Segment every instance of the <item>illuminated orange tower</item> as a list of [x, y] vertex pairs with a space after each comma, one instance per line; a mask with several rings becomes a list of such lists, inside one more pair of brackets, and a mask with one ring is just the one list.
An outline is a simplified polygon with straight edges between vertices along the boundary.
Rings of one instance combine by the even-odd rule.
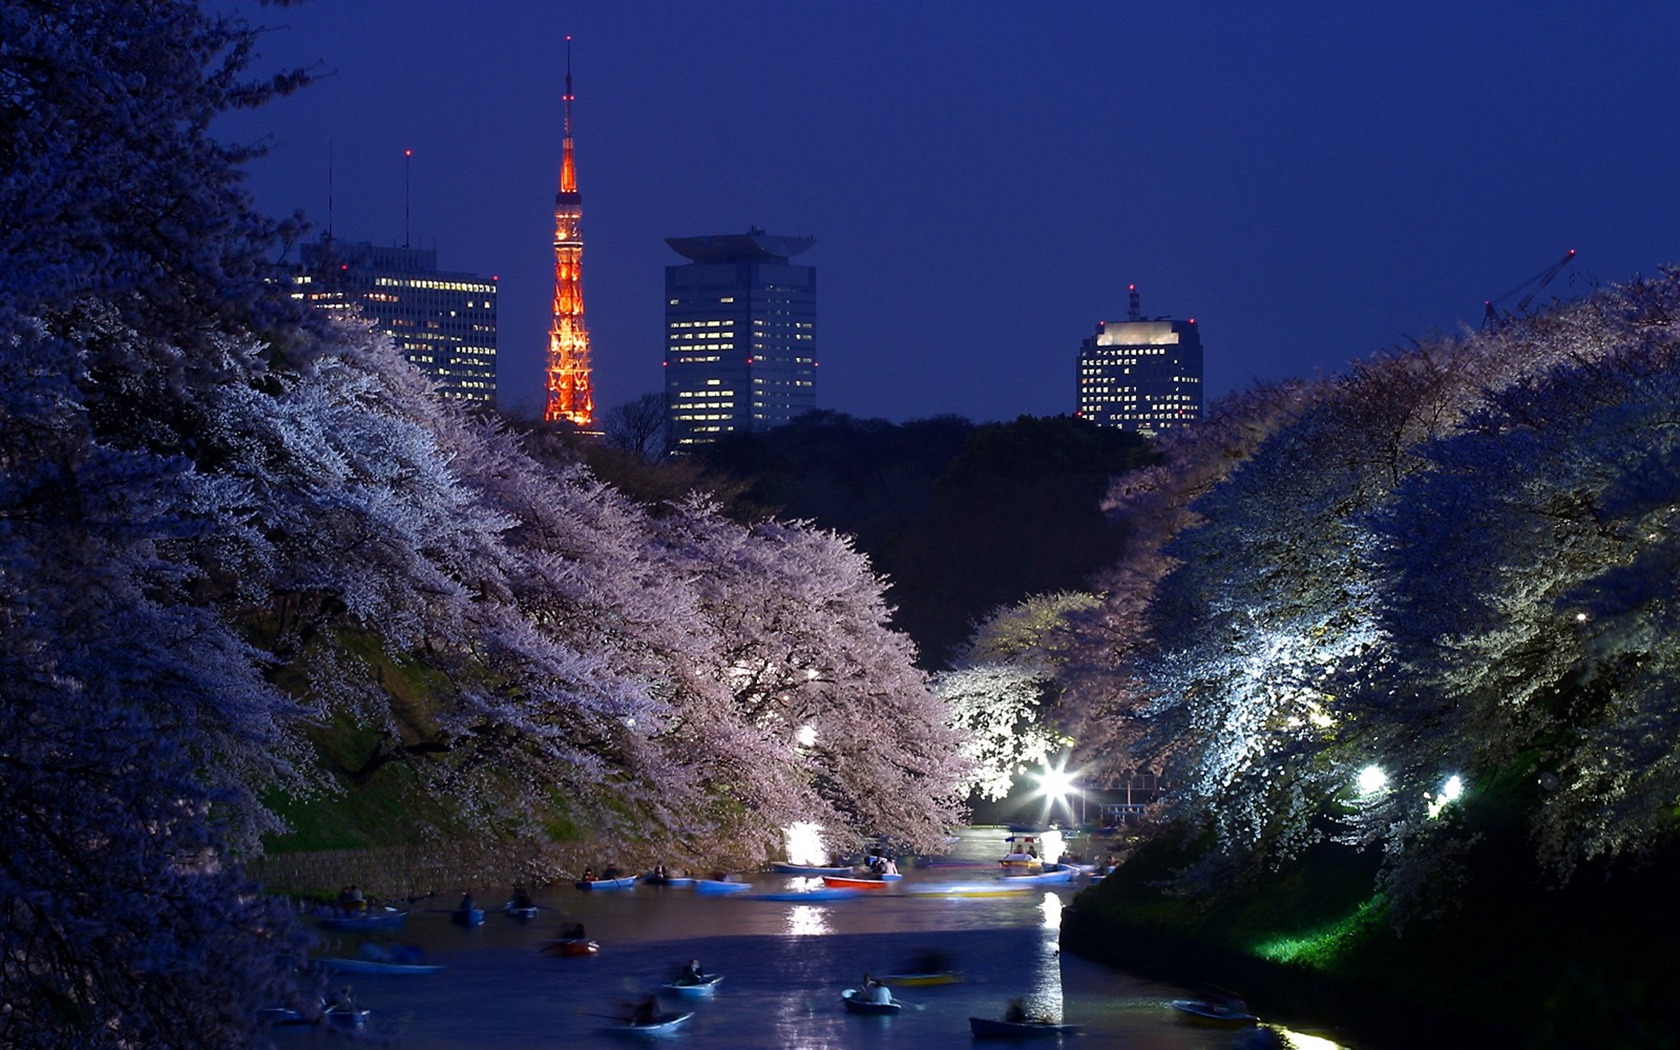
[[571, 36], [567, 36], [563, 154], [555, 203], [555, 261], [551, 324], [547, 356], [547, 400], [545, 418], [548, 422], [567, 421], [585, 427], [593, 422], [594, 409], [590, 377], [590, 346], [585, 322], [581, 278], [581, 196], [577, 189], [571, 114], [573, 96], [570, 54]]

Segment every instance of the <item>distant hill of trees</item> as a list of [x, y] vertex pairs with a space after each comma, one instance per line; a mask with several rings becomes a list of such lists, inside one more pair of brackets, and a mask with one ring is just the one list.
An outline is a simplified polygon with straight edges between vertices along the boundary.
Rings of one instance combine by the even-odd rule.
[[1037, 594], [1084, 587], [1095, 572], [1115, 562], [1125, 547], [1128, 529], [1105, 518], [1100, 504], [1113, 479], [1158, 461], [1146, 438], [1069, 417], [1021, 417], [1012, 422], [977, 424], [949, 415], [896, 424], [819, 410], [764, 433], [730, 435], [693, 455], [705, 479], [738, 494], [733, 513], [746, 518], [773, 513], [849, 534], [889, 583], [894, 625], [916, 640], [924, 668], [943, 668], [980, 623], [998, 608]]

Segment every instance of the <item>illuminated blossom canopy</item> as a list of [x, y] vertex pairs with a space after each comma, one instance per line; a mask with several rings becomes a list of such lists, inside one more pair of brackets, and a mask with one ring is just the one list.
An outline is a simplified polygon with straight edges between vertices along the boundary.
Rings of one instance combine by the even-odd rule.
[[[1496, 777], [1544, 786], [1522, 803], [1538, 858], [1565, 873], [1586, 858], [1639, 852], [1673, 838], [1676, 777], [1673, 632], [1666, 626], [1675, 586], [1672, 516], [1680, 501], [1673, 415], [1680, 275], [1670, 271], [1492, 331], [1378, 355], [1339, 378], [1239, 396], [1165, 450], [1167, 464], [1118, 485], [1111, 503], [1140, 539], [1107, 575], [1103, 608], [1075, 622], [1079, 641], [1057, 665], [1083, 737], [1106, 749], [1110, 766], [1150, 759], [1168, 762], [1180, 789], [1181, 813], [1214, 829], [1218, 845], [1199, 875], [1281, 860], [1325, 836], [1386, 844], [1397, 897], [1422, 885], [1429, 859], [1458, 826], [1450, 817]], [[1360, 791], [1359, 772], [1384, 770], [1382, 788]]]

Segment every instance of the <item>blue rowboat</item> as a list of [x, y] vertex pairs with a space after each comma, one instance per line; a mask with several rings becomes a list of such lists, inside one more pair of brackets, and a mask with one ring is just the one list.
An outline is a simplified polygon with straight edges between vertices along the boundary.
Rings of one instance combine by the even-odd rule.
[[751, 889], [751, 885], [747, 883], [708, 879], [695, 879], [693, 888], [697, 894], [724, 895], [744, 893]]
[[360, 930], [391, 929], [402, 927], [408, 916], [408, 912], [387, 906], [362, 913], [333, 912], [321, 915], [317, 920], [323, 928], [342, 930]]
[[723, 978], [721, 974], [707, 974], [697, 979], [688, 981], [680, 980], [661, 985], [661, 990], [669, 994], [682, 997], [709, 997], [714, 995], [718, 984]]
[[675, 1012], [661, 1014], [652, 1021], [640, 1022], [628, 1022], [602, 1030], [640, 1036], [660, 1036], [672, 1034], [693, 1015], [692, 1012]]
[[1037, 882], [1048, 883], [1067, 882], [1072, 880], [1077, 871], [1070, 866], [1058, 864], [1045, 866], [1041, 871], [1029, 874], [1006, 874], [999, 877], [1003, 881], [1014, 883], [1028, 883]]
[[632, 888], [637, 882], [639, 877], [633, 875], [608, 879], [580, 880], [574, 885], [581, 890], [611, 890]]

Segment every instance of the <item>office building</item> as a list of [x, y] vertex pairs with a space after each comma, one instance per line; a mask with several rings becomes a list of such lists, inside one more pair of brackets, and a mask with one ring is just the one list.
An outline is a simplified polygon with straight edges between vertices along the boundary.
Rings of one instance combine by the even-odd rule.
[[668, 245], [691, 262], [666, 267], [666, 334], [665, 377], [666, 415], [677, 449], [712, 442], [725, 433], [759, 431], [781, 425], [815, 408], [815, 371], [816, 269], [789, 261], [815, 244], [814, 238], [770, 235], [754, 227], [748, 233], [667, 239]]
[[441, 396], [493, 406], [496, 392], [497, 290], [495, 279], [438, 270], [435, 250], [335, 241], [329, 235], [317, 244], [300, 247], [301, 269], [293, 278], [293, 295], [321, 309], [358, 312], [378, 330], [388, 334], [406, 359], [430, 377]]
[[1077, 416], [1099, 424], [1149, 434], [1199, 420], [1203, 406], [1203, 352], [1195, 319], [1142, 318], [1135, 285], [1129, 287], [1130, 305], [1128, 321], [1098, 323], [1095, 334], [1082, 343], [1078, 361]]

